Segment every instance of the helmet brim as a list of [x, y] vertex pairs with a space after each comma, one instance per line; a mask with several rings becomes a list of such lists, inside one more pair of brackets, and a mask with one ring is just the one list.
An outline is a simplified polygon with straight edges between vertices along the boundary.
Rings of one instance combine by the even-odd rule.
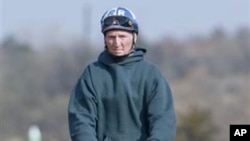
[[114, 25], [107, 27], [101, 32], [106, 33], [107, 31], [114, 30], [123, 30], [137, 33], [134, 29], [134, 28], [125, 27], [118, 25]]

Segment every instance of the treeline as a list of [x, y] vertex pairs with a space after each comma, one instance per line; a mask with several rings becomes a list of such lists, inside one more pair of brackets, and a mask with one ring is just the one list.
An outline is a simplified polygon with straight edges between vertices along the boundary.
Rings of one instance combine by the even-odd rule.
[[[96, 60], [100, 50], [92, 49], [96, 46], [82, 42], [77, 42], [73, 43], [67, 47], [64, 45], [58, 45], [49, 44], [45, 47], [41, 49], [36, 49], [29, 44], [17, 40], [14, 36], [10, 36], [1, 43], [0, 54], [0, 61], [1, 65], [0, 74], [0, 103], [0, 136], [1, 140], [6, 141], [13, 139], [24, 141], [26, 137], [29, 126], [36, 123], [41, 129], [44, 141], [69, 141], [67, 119], [67, 102], [72, 89], [77, 79], [86, 65]], [[139, 40], [138, 46], [142, 46], [148, 49], [147, 58], [158, 65], [173, 86], [173, 90], [178, 89], [176, 93], [186, 88], [179, 83], [184, 82], [188, 82], [195, 88], [196, 84], [191, 81], [193, 74], [201, 70], [205, 70], [206, 72], [202, 79], [211, 77], [211, 76], [223, 79], [230, 78], [234, 75], [238, 75], [249, 76], [250, 29], [247, 27], [241, 28], [233, 35], [228, 35], [221, 29], [217, 29], [209, 36], [202, 36], [192, 37], [181, 41], [174, 38], [163, 38], [161, 42], [154, 44], [148, 43], [142, 39]], [[194, 115], [192, 107], [190, 112], [183, 115], [182, 108], [183, 100], [176, 94], [175, 98], [178, 115], [180, 122], [177, 141], [191, 141], [200, 140], [204, 137], [203, 141], [211, 141], [216, 135], [212, 129], [215, 129], [213, 119], [208, 115], [212, 112], [205, 112], [206, 116], [204, 118], [204, 110], [200, 109], [196, 109]], [[235, 93], [246, 93], [248, 89], [244, 87], [244, 91], [240, 86], [236, 85], [232, 90], [239, 88]], [[207, 130], [201, 133], [195, 131], [204, 126], [206, 124]], [[205, 86], [203, 94], [209, 93]], [[195, 117], [199, 120], [189, 120]], [[186, 105], [193, 105], [187, 101]], [[193, 93], [197, 94], [194, 88]], [[223, 136], [221, 140], [226, 140]], [[217, 93], [216, 89], [212, 92]], [[249, 119], [249, 117], [245, 117], [244, 119]]]

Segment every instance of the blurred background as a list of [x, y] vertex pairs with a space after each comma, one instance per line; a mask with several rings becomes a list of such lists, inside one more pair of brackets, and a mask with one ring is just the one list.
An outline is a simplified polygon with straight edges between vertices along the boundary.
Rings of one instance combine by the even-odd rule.
[[107, 0], [103, 1], [93, 0], [42, 0], [38, 1], [30, 0], [1, 0], [0, 5], [0, 122], [0, 141], [28, 141], [28, 131], [31, 127], [40, 130], [43, 141], [69, 141], [67, 118], [67, 104], [73, 87], [86, 65], [96, 60], [98, 55], [103, 49], [103, 37], [100, 26], [100, 18], [105, 11], [113, 7], [122, 6], [130, 8], [135, 14], [138, 20], [140, 29], [138, 45], [149, 50], [146, 58], [152, 62], [157, 64], [169, 82], [174, 96], [175, 106], [179, 124], [176, 141], [229, 141], [229, 124], [250, 124], [250, 118], [250, 29], [250, 0], [211, 0], [207, 1], [193, 0], [183, 1], [179, 0], [137, 1], [132, 0], [120, 1]]

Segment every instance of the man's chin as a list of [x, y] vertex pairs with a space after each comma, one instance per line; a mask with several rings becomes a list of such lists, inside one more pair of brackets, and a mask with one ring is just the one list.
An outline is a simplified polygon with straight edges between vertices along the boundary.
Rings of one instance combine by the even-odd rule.
[[126, 55], [122, 52], [114, 52], [113, 55], [115, 56], [119, 56], [117, 57], [122, 56]]

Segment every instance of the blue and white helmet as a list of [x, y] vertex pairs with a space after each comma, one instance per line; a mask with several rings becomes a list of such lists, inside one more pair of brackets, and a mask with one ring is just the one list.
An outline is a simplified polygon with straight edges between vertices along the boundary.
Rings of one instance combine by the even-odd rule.
[[121, 7], [115, 7], [117, 8], [112, 8], [105, 12], [101, 19], [101, 27], [102, 33], [104, 33], [109, 30], [116, 29], [120, 29], [129, 31], [134, 32], [137, 34], [138, 34], [138, 24], [136, 20], [136, 18], [133, 12], [127, 8]]

